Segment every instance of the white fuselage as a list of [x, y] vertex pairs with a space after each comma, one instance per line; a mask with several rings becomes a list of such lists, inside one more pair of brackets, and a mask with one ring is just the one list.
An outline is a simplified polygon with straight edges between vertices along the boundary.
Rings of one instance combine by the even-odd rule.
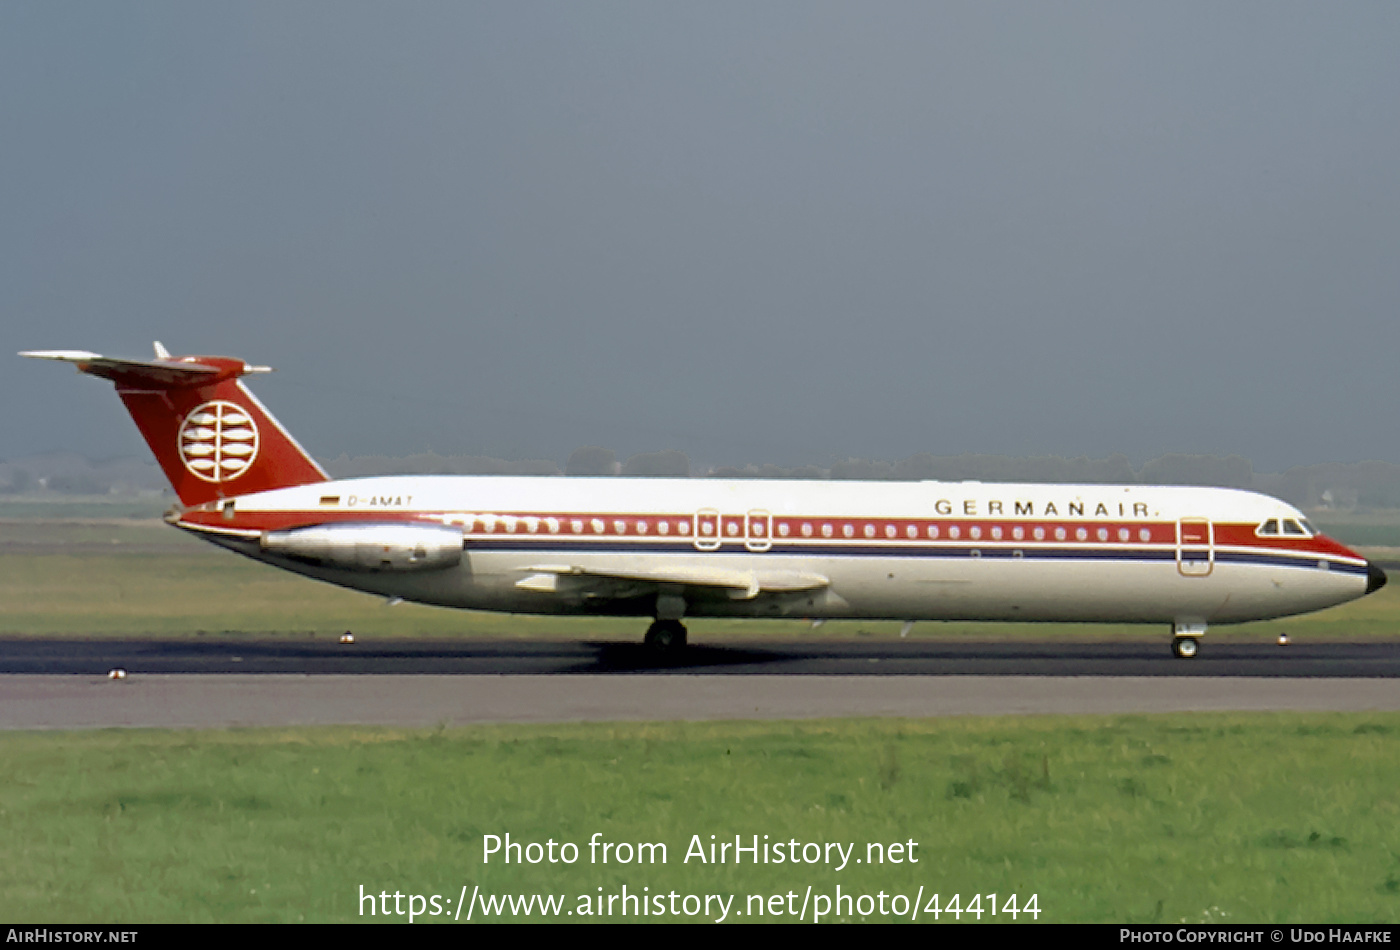
[[[1257, 530], [1270, 519], [1303, 520], [1298, 510], [1276, 499], [1245, 491], [1187, 487], [688, 479], [415, 476], [352, 479], [274, 490], [187, 510], [176, 523], [257, 558], [336, 584], [425, 603], [519, 613], [651, 614], [661, 596], [681, 599], [685, 616], [1227, 623], [1303, 613], [1354, 599], [1368, 590], [1368, 564], [1361, 556], [1318, 534], [1268, 535]], [[452, 566], [406, 571], [360, 570], [284, 556], [265, 548], [268, 533], [317, 525], [430, 525], [461, 530], [463, 554]]]

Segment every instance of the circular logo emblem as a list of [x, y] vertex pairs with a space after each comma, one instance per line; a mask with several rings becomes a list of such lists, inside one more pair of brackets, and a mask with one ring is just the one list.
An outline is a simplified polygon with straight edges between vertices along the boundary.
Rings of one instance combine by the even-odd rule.
[[259, 444], [259, 436], [255, 423], [242, 407], [227, 401], [211, 401], [192, 410], [182, 424], [178, 436], [179, 451], [185, 467], [194, 475], [206, 481], [217, 483], [233, 480], [248, 470], [256, 456]]

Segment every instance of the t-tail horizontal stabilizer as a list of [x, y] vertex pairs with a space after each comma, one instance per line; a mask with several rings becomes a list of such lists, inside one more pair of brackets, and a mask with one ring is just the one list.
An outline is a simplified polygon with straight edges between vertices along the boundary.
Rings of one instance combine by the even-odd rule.
[[327, 475], [240, 381], [243, 375], [271, 372], [271, 367], [251, 365], [235, 358], [195, 356], [174, 357], [157, 341], [154, 361], [113, 358], [78, 350], [23, 351], [20, 356], [73, 363], [80, 372], [112, 381], [183, 505], [190, 507], [228, 497], [329, 480]]

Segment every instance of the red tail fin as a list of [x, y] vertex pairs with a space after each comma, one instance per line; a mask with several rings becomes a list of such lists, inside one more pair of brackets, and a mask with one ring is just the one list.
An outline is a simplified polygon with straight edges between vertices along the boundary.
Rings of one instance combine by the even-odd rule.
[[225, 357], [171, 357], [158, 342], [155, 361], [114, 359], [83, 351], [31, 351], [19, 355], [72, 362], [82, 372], [111, 380], [180, 499], [188, 507], [228, 497], [329, 480], [328, 476], [239, 380], [242, 375], [270, 370]]

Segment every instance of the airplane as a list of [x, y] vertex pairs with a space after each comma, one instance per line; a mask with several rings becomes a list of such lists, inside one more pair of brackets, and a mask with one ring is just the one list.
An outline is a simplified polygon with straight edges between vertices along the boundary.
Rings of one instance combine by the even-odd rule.
[[113, 384], [179, 498], [166, 521], [239, 554], [319, 580], [401, 601], [512, 613], [651, 617], [643, 642], [662, 654], [682, 650], [688, 641], [683, 619], [697, 617], [901, 620], [905, 635], [914, 622], [926, 620], [1162, 623], [1171, 626], [1173, 654], [1193, 658], [1209, 625], [1264, 620], [1319, 610], [1373, 593], [1387, 582], [1383, 569], [1314, 529], [1299, 510], [1270, 496], [1234, 489], [1172, 486], [572, 477], [408, 476], [331, 479], [241, 381], [271, 369], [224, 356], [173, 356], [157, 341], [152, 360], [110, 358], [86, 351], [26, 351], [20, 356], [65, 362]]

